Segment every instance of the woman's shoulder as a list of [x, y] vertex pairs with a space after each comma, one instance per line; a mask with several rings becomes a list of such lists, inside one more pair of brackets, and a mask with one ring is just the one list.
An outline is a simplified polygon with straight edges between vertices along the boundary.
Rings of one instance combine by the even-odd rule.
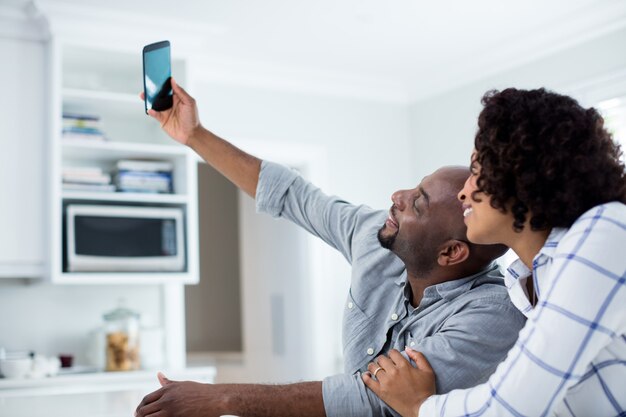
[[569, 231], [587, 230], [592, 230], [597, 227], [602, 228], [612, 225], [623, 230], [626, 229], [626, 204], [615, 201], [593, 207], [580, 216], [569, 229]]
[[616, 262], [622, 265], [626, 260], [623, 256], [619, 256], [626, 246], [626, 205], [620, 202], [610, 202], [592, 208], [579, 217], [571, 227], [563, 231], [562, 237], [556, 249], [556, 257], [564, 257], [568, 259], [584, 259], [602, 264], [612, 264]]

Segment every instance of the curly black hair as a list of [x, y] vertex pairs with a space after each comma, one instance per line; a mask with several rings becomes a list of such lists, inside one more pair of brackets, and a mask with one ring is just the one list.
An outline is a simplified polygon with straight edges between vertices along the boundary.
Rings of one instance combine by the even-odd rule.
[[613, 201], [626, 202], [626, 177], [624, 164], [620, 159], [622, 151], [604, 126], [604, 120], [594, 108], [585, 109], [573, 98], [548, 91], [544, 89], [524, 90], [510, 88], [502, 91], [488, 91], [482, 98], [483, 109], [479, 116], [477, 133], [475, 138], [476, 160], [482, 168], [477, 181], [478, 189], [491, 196], [491, 206], [505, 213], [509, 207], [514, 216], [513, 230], [521, 231], [530, 212], [530, 230], [546, 230], [553, 227], [570, 227], [579, 216], [594, 206]]

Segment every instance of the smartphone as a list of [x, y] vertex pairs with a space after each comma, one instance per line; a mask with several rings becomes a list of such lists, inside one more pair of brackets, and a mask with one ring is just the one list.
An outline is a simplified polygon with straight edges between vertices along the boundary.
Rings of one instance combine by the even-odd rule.
[[171, 82], [171, 65], [170, 42], [166, 40], [147, 45], [143, 49], [143, 69], [145, 104], [145, 110], [147, 115], [148, 110], [162, 111], [171, 108], [173, 104], [173, 96]]

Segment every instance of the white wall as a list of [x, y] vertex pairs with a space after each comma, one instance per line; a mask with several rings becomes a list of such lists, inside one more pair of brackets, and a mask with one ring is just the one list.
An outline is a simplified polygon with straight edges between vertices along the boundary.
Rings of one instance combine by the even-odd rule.
[[390, 206], [390, 194], [399, 187], [413, 184], [409, 174], [409, 157], [406, 151], [409, 144], [407, 107], [401, 104], [385, 103], [337, 97], [328, 97], [229, 85], [220, 85], [201, 81], [202, 73], [196, 73], [195, 87], [192, 92], [198, 101], [202, 123], [217, 134], [234, 141], [268, 142], [278, 145], [311, 145], [323, 148], [327, 154], [328, 166], [328, 186], [326, 192], [339, 195], [348, 200], [382, 208]]
[[87, 351], [89, 347], [89, 333], [103, 324], [102, 314], [117, 307], [119, 299], [124, 299], [127, 307], [137, 311], [157, 323], [161, 323], [161, 292], [159, 286], [70, 286], [43, 284], [36, 283], [32, 284], [10, 280], [0, 280], [0, 346], [10, 350], [33, 350], [40, 354], [54, 356], [63, 353], [74, 354], [77, 365], [88, 363]]
[[411, 139], [411, 176], [421, 177], [446, 164], [455, 164], [468, 165], [477, 124], [477, 118], [481, 108], [480, 99], [487, 90], [495, 88], [500, 89], [508, 87], [527, 88], [546, 87], [565, 94], [576, 88], [582, 83], [626, 69], [626, 29], [621, 30], [500, 74], [416, 103], [410, 107]]

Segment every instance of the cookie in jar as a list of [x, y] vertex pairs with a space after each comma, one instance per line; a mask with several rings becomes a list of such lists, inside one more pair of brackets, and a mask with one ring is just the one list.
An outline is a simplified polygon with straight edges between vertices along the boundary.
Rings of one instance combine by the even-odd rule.
[[105, 321], [106, 371], [125, 371], [138, 370], [140, 366], [139, 313], [122, 306], [103, 315]]

